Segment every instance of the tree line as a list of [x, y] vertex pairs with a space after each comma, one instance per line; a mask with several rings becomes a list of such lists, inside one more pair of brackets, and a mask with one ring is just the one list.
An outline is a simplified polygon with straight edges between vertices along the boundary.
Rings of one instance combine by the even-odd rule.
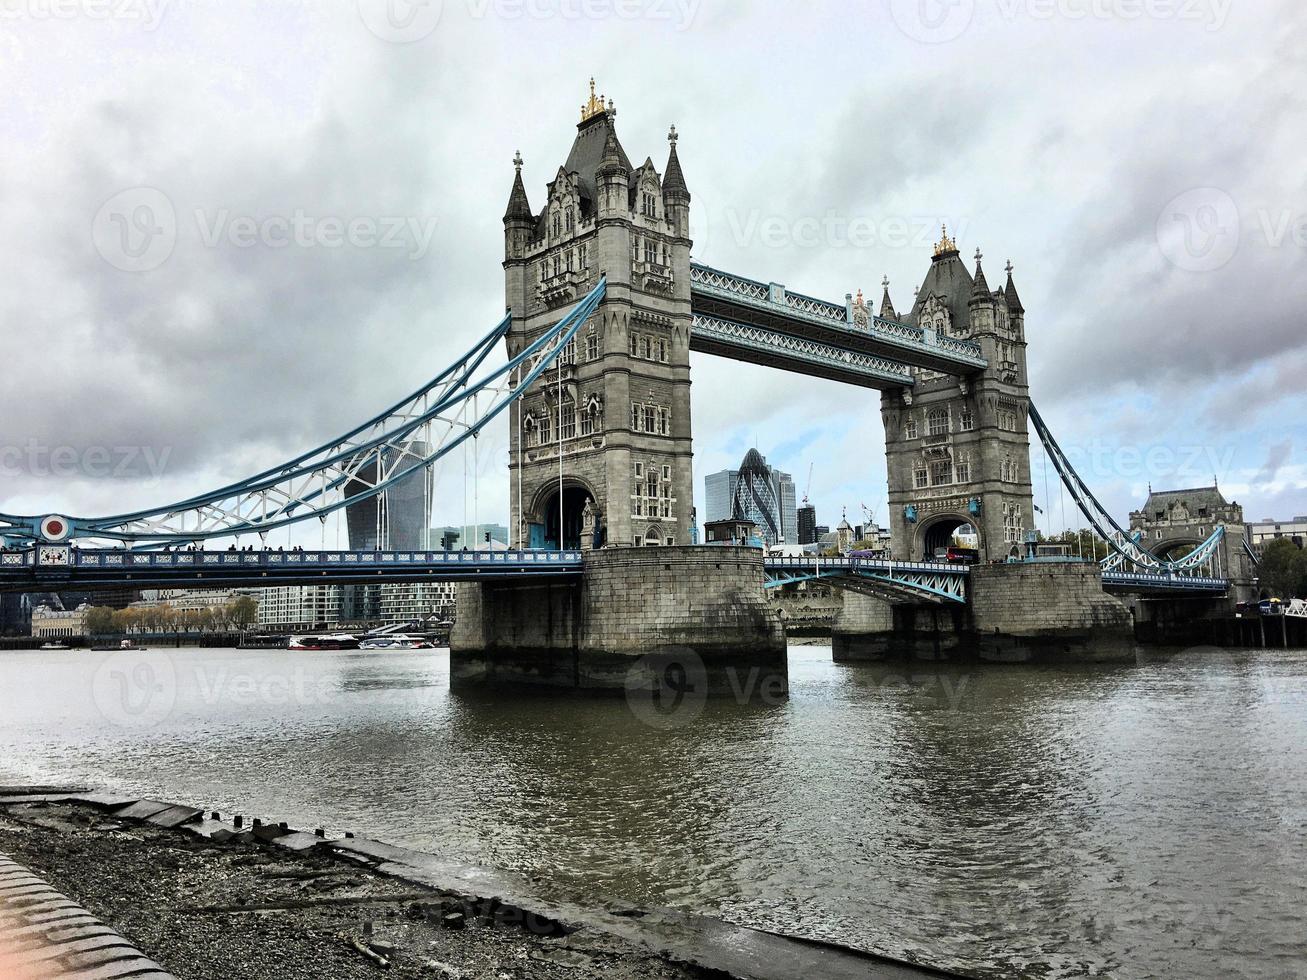
[[141, 606], [118, 610], [106, 607], [94, 607], [87, 611], [86, 628], [88, 633], [94, 635], [137, 632], [216, 632], [245, 629], [257, 620], [258, 601], [251, 596], [239, 596], [224, 605], [195, 609], [178, 609], [167, 603], [151, 606]]
[[1259, 589], [1264, 597], [1281, 599], [1287, 602], [1291, 599], [1307, 597], [1307, 553], [1291, 540], [1282, 538], [1272, 541], [1264, 548], [1258, 569]]

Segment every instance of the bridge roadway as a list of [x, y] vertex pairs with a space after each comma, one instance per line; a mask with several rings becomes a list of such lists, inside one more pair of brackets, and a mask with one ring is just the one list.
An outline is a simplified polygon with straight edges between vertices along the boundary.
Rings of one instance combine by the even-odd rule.
[[977, 344], [940, 335], [931, 330], [871, 315], [865, 327], [855, 322], [851, 302], [837, 303], [790, 292], [781, 284], [767, 284], [697, 264], [691, 264], [691, 293], [694, 318], [690, 349], [877, 389], [907, 388], [914, 384], [909, 368], [916, 367], [965, 377], [988, 366]]
[[[538, 577], [580, 578], [585, 560], [582, 551], [521, 550], [498, 552], [437, 551], [417, 552], [361, 551], [138, 551], [76, 548], [44, 544], [32, 549], [0, 552], [0, 591], [50, 591], [104, 588], [180, 588], [479, 580]], [[966, 602], [970, 569], [967, 565], [853, 557], [766, 556], [763, 562], [767, 588], [819, 579], [840, 580], [889, 593], [907, 601]], [[1105, 590], [1147, 594], [1224, 595], [1230, 587], [1229, 580], [1178, 575], [1156, 575], [1104, 572]]]

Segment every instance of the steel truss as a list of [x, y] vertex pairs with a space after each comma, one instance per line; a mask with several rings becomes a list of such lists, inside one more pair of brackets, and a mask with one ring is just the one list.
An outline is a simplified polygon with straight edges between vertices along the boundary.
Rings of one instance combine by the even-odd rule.
[[809, 557], [765, 558], [766, 588], [771, 589], [806, 581], [825, 581], [833, 586], [866, 593], [890, 600], [933, 603], [948, 602], [966, 604], [969, 567], [961, 565], [901, 562], [878, 559]]
[[1032, 401], [1029, 405], [1029, 416], [1050, 459], [1074, 501], [1096, 532], [1109, 546], [1111, 553], [1100, 564], [1109, 572], [1129, 572], [1137, 570], [1153, 574], [1192, 573], [1211, 568], [1218, 555], [1218, 548], [1225, 535], [1225, 528], [1218, 525], [1207, 539], [1178, 561], [1166, 561], [1159, 559], [1142, 547], [1139, 533], [1131, 533], [1120, 526], [1075, 471]]
[[[512, 316], [506, 317], [465, 354], [430, 383], [350, 432], [272, 469], [211, 492], [156, 509], [102, 518], [59, 518], [68, 527], [65, 539], [96, 539], [148, 543], [185, 543], [249, 533], [265, 534], [274, 529], [315, 518], [325, 521], [329, 514], [375, 496], [423, 467], [431, 466], [480, 431], [519, 398], [554, 361], [603, 299], [607, 280], [601, 277], [595, 288], [566, 315], [503, 366], [473, 380], [492, 350], [508, 331]], [[15, 539], [40, 540], [45, 517], [0, 515], [0, 534]]]

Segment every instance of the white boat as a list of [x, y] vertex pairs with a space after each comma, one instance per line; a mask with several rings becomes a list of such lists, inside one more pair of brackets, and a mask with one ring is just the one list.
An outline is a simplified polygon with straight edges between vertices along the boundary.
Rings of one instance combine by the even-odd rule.
[[359, 640], [351, 634], [328, 634], [322, 635], [293, 636], [289, 639], [288, 650], [311, 651], [330, 651], [359, 649], [360, 645]]
[[60, 642], [47, 642], [40, 647], [40, 650], [45, 651], [66, 651], [71, 649], [67, 644]]
[[402, 650], [433, 649], [435, 645], [421, 637], [415, 637], [404, 634], [393, 634], [364, 638], [359, 644], [359, 650]]

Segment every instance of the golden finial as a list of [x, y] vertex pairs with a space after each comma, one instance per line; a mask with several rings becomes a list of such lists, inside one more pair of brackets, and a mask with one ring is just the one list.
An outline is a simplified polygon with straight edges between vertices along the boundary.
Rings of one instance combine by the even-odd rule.
[[611, 109], [611, 104], [606, 107], [604, 97], [596, 94], [596, 82], [593, 76], [590, 80], [590, 94], [588, 103], [583, 105], [581, 111], [581, 121], [584, 122]]
[[946, 225], [941, 225], [941, 241], [935, 246], [934, 255], [937, 257], [950, 253], [957, 253], [956, 242], [947, 235], [947, 230]]

